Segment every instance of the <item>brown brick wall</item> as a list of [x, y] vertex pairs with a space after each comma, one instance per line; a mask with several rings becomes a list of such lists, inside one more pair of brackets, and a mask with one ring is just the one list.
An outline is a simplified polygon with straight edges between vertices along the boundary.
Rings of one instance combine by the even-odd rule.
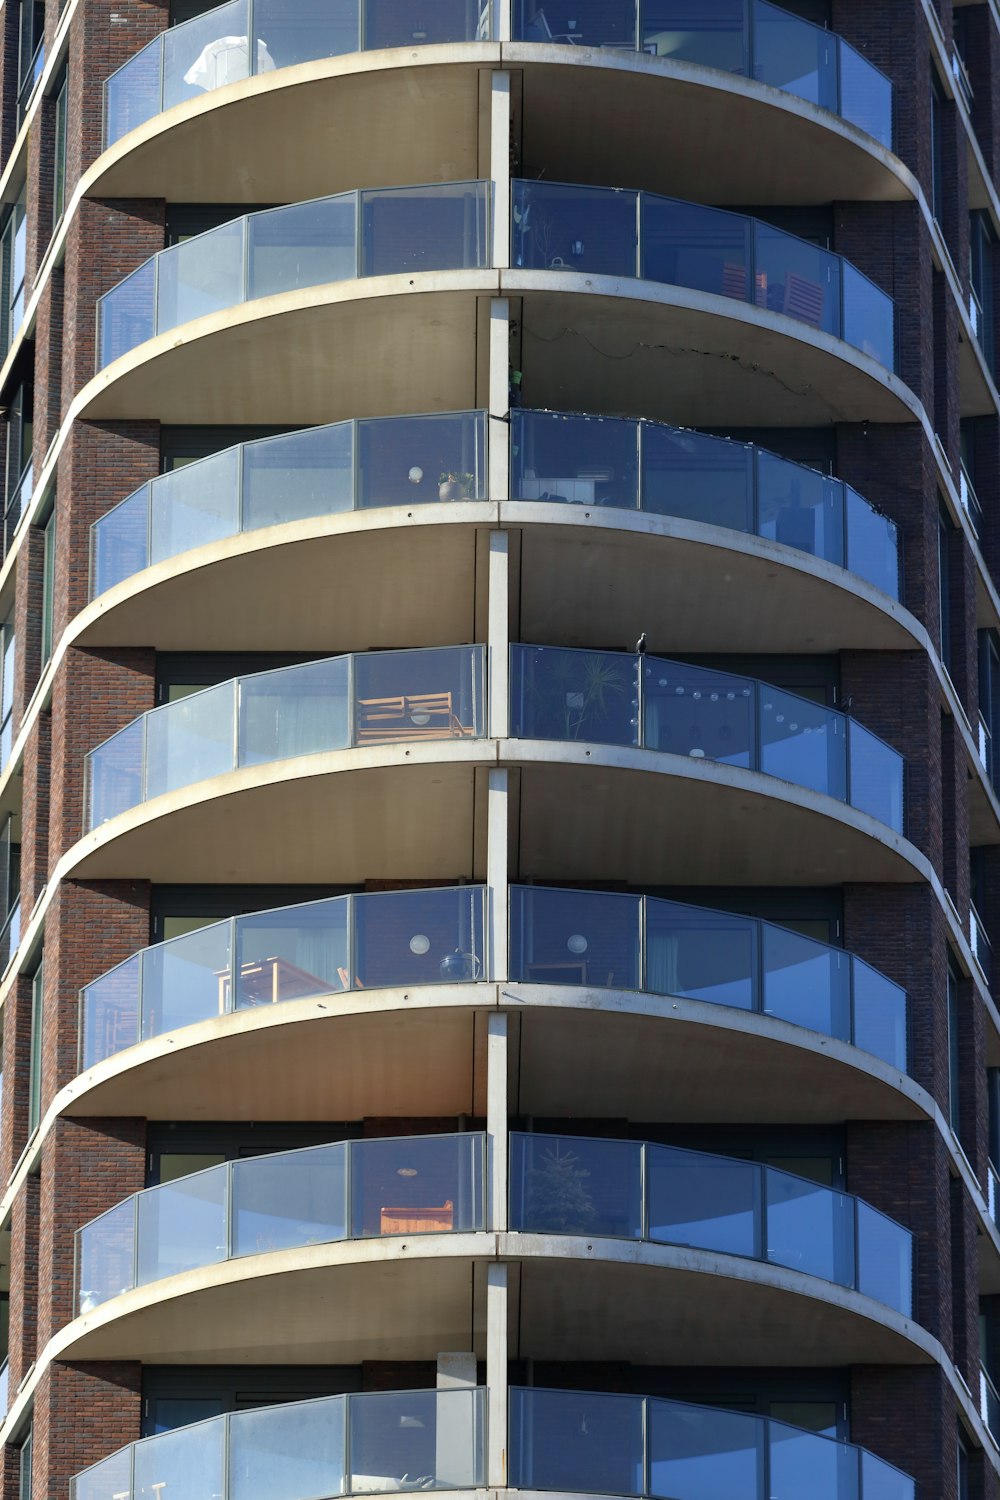
[[118, 1362], [54, 1364], [42, 1375], [35, 1395], [33, 1409], [33, 1496], [62, 1500], [69, 1492], [69, 1481], [73, 1475], [139, 1437], [141, 1417], [141, 1367], [137, 1364]]

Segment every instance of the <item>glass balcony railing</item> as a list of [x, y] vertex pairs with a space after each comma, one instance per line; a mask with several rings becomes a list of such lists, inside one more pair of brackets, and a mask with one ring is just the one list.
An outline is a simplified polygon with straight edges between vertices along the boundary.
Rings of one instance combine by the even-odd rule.
[[211, 1496], [218, 1500], [314, 1500], [319, 1497], [436, 1489], [474, 1489], [484, 1484], [485, 1389], [477, 1388], [349, 1394], [233, 1412], [138, 1441], [72, 1477], [69, 1500], [131, 1500], [146, 1496], [188, 1500]]
[[974, 904], [970, 902], [969, 932], [971, 953], [978, 963], [988, 984], [992, 983], [993, 974], [992, 967], [992, 947], [982, 919]]
[[511, 736], [641, 748], [759, 771], [844, 802], [902, 833], [903, 826], [904, 761], [898, 753], [846, 715], [758, 680], [644, 655], [517, 645], [511, 647]]
[[21, 905], [19, 897], [8, 914], [0, 931], [0, 975], [2, 973], [19, 946], [21, 929]]
[[991, 1159], [987, 1158], [987, 1205], [989, 1215], [995, 1224], [1000, 1225], [1000, 1176]]
[[485, 935], [483, 886], [348, 895], [241, 916], [205, 927], [136, 953], [80, 991], [80, 1066], [83, 1070], [145, 1039], [240, 1010], [351, 990], [489, 979], [490, 971]]
[[484, 648], [471, 645], [337, 657], [237, 678], [149, 711], [88, 754], [86, 776], [86, 828], [91, 829], [118, 814], [156, 796], [244, 767], [356, 746], [476, 738], [485, 732]]
[[[490, 0], [440, 0], [420, 11], [385, 6], [376, 0], [231, 0], [163, 33], [104, 81], [104, 141], [105, 149], [133, 129], [171, 107], [228, 84], [297, 64], [359, 51], [491, 39]], [[251, 52], [248, 37], [257, 39]]]
[[511, 498], [558, 501], [593, 507], [633, 509], [714, 525], [779, 542], [848, 569], [898, 600], [900, 596], [898, 539], [896, 525], [876, 512], [851, 486], [755, 446], [647, 421], [517, 410], [511, 412]]
[[638, 895], [524, 886], [510, 888], [510, 977], [512, 981], [637, 991], [717, 1004], [773, 1017], [855, 1045], [905, 1072], [907, 1067], [907, 999], [905, 991], [855, 956], [759, 919]]
[[710, 7], [693, 0], [572, 0], [514, 0], [514, 39], [591, 47], [634, 49], [673, 62], [707, 66], [727, 73], [751, 77], [831, 111], [891, 148], [893, 131], [893, 92], [890, 80], [841, 37], [763, 0], [715, 0]]
[[33, 463], [30, 459], [11, 492], [4, 511], [3, 540], [3, 556], [9, 551], [22, 519], [29, 507], [33, 496], [33, 486], [34, 478]]
[[981, 503], [966, 466], [964, 460], [960, 463], [959, 478], [959, 491], [960, 501], [970, 520], [977, 539], [981, 538], [984, 518]]
[[980, 1416], [994, 1440], [1000, 1444], [1000, 1396], [992, 1379], [985, 1367], [980, 1365]]
[[356, 278], [400, 273], [484, 267], [488, 264], [489, 183], [461, 182], [351, 192], [245, 215], [155, 254], [98, 301], [98, 370], [156, 335], [197, 318], [268, 296]]
[[[765, 1417], [644, 1396], [537, 1388], [510, 1390], [510, 1484], [515, 1490], [594, 1493], [676, 1500], [846, 1500], [915, 1500], [915, 1481], [864, 1449]], [[93, 1500], [111, 1500], [104, 1492]]]
[[[270, 526], [355, 510], [488, 498], [486, 413], [467, 412], [344, 422], [242, 444], [165, 474], [141, 487], [91, 526], [91, 598], [151, 565], [221, 539]], [[511, 413], [511, 498], [660, 513], [764, 537], [841, 566], [899, 599], [899, 563], [897, 529], [847, 484], [753, 446], [647, 421], [519, 410]]]
[[857, 1291], [909, 1317], [912, 1309], [912, 1234], [858, 1198], [759, 1163], [636, 1141], [513, 1133], [510, 1145], [510, 1229], [545, 1234], [615, 1238], [684, 1246], [779, 1265]]
[[487, 498], [486, 415], [480, 412], [349, 421], [241, 444], [166, 474], [142, 486], [91, 527], [91, 598], [145, 568], [193, 548], [237, 534], [314, 517], [389, 506], [411, 506], [443, 500]]
[[847, 342], [889, 369], [894, 369], [895, 313], [892, 299], [842, 257], [749, 216], [632, 190], [562, 184], [545, 181], [516, 181], [512, 189], [512, 266], [567, 271], [664, 283], [730, 299], [781, 314]]
[[0, 1367], [0, 1419], [5, 1416], [9, 1409], [9, 1357], [5, 1356]]
[[353, 1140], [229, 1162], [137, 1193], [78, 1230], [76, 1243], [77, 1309], [82, 1314], [124, 1292], [184, 1272], [245, 1256], [361, 1238], [480, 1230], [484, 1227], [485, 1136], [472, 1134]]

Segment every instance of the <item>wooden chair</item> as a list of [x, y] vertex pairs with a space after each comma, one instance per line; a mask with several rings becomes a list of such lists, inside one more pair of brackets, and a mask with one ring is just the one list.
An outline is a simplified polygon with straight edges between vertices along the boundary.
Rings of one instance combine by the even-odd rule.
[[395, 742], [417, 742], [436, 739], [472, 737], [475, 732], [473, 727], [463, 725], [454, 713], [451, 692], [439, 692], [357, 700], [357, 741], [358, 745]]

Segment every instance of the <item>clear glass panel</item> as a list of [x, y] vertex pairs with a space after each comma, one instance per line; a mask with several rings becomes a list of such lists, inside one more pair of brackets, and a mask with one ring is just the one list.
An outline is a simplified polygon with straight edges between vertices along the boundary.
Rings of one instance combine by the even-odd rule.
[[161, 108], [162, 37], [157, 37], [106, 80], [104, 92], [105, 104], [105, 147], [109, 147], [127, 133], [155, 116]]
[[208, 926], [147, 949], [143, 955], [141, 1036], [147, 1038], [221, 1015], [230, 1009], [230, 954], [231, 924], [227, 921]]
[[636, 20], [637, 0], [517, 0], [514, 10], [514, 37], [521, 40], [591, 47], [612, 47], [634, 49], [636, 45]]
[[643, 1398], [635, 1396], [537, 1388], [510, 1390], [510, 1458], [512, 1487], [524, 1490], [601, 1493], [638, 1496], [644, 1494], [644, 1467]]
[[834, 254], [759, 221], [754, 221], [755, 282], [756, 304], [837, 336], [841, 334], [840, 259]]
[[477, 1230], [483, 1227], [483, 1137], [477, 1134], [361, 1140], [351, 1143], [351, 1233], [353, 1237]]
[[354, 192], [250, 215], [248, 220], [247, 279], [247, 298], [252, 299], [352, 278], [357, 274], [356, 231], [357, 200]]
[[482, 1482], [482, 1447], [481, 1392], [477, 1390], [426, 1391], [359, 1394], [348, 1398], [351, 1466], [347, 1489], [357, 1494], [430, 1489], [471, 1488]]
[[421, 271], [484, 267], [489, 263], [487, 212], [487, 185], [475, 182], [365, 191], [361, 193], [362, 275], [383, 275]]
[[778, 1500], [793, 1500], [797, 1497], [808, 1496], [810, 1500], [859, 1500], [859, 1449], [776, 1421], [769, 1421], [768, 1426], [770, 1453], [771, 1494]]
[[[229, 0], [228, 4], [220, 6], [164, 33], [163, 105], [165, 109], [219, 87], [246, 79], [251, 71], [248, 38], [248, 0]], [[258, 39], [257, 48], [266, 50]]]
[[747, 0], [645, 0], [642, 9], [642, 49], [648, 53], [682, 63], [694, 63], [719, 69], [723, 72], [746, 75], [749, 71], [748, 32], [746, 9]]
[[238, 765], [243, 766], [266, 763], [287, 757], [308, 755], [345, 747], [350, 743], [349, 716], [350, 657], [339, 657], [239, 679], [239, 708]]
[[638, 423], [624, 420], [581, 416], [567, 416], [546, 412], [511, 412], [511, 498], [631, 509], [638, 506]]
[[89, 828], [95, 828], [112, 817], [140, 803], [143, 797], [143, 765], [145, 738], [145, 719], [141, 717], [93, 751], [87, 758], [88, 775], [87, 822]]
[[81, 1229], [77, 1237], [77, 1309], [82, 1314], [136, 1285], [134, 1272], [136, 1207], [134, 1198], [129, 1198]]
[[242, 502], [242, 530], [247, 531], [306, 518], [349, 511], [354, 503], [354, 423], [346, 422], [252, 442], [243, 447]]
[[749, 1257], [759, 1256], [760, 1168], [756, 1165], [695, 1152], [651, 1145], [646, 1150], [649, 1239]]
[[107, 589], [138, 572], [148, 565], [148, 522], [149, 488], [146, 484], [96, 523], [91, 532], [91, 598], [96, 597]]
[[98, 333], [99, 369], [104, 367], [140, 344], [152, 338], [156, 330], [156, 257], [143, 264], [98, 301]]
[[122, 1449], [108, 1458], [77, 1475], [70, 1481], [70, 1500], [132, 1500], [132, 1446]]
[[646, 971], [642, 987], [652, 992], [752, 1010], [756, 1008], [758, 923], [752, 919], [648, 898], [646, 904]]
[[510, 978], [529, 983], [588, 986], [629, 990], [640, 989], [640, 941], [641, 897], [534, 887], [510, 887]]
[[879, 514], [849, 486], [845, 486], [847, 530], [847, 567], [854, 573], [881, 589], [895, 599], [900, 597], [899, 578], [898, 535], [896, 525], [887, 518]]
[[888, 148], [892, 147], [893, 125], [893, 99], [892, 86], [888, 78], [875, 68], [852, 47], [841, 39], [839, 43], [840, 57], [840, 111], [844, 119], [864, 130]]
[[748, 768], [753, 765], [754, 727], [754, 684], [750, 680], [656, 658], [643, 658], [644, 711], [644, 745], [648, 749]]
[[264, 72], [309, 61], [356, 51], [360, 46], [360, 0], [293, 0], [254, 0], [254, 22], [258, 40], [257, 72]]
[[481, 886], [456, 889], [421, 890], [360, 895], [353, 898], [354, 936], [354, 985], [366, 988], [479, 980], [488, 977], [484, 928], [484, 894]]
[[641, 1146], [636, 1142], [532, 1134], [511, 1136], [511, 1227], [525, 1231], [569, 1235], [593, 1235], [637, 1239], [642, 1235]]
[[757, 456], [759, 487], [759, 532], [762, 536], [842, 566], [845, 559], [844, 514], [844, 486], [802, 465], [791, 463], [760, 449]]
[[234, 684], [227, 682], [162, 706], [147, 715], [146, 773], [144, 793], [145, 799], [230, 771], [234, 764], [233, 726], [234, 710]]
[[420, 7], [400, 6], [397, 0], [364, 0], [364, 45], [366, 49], [404, 47], [465, 40], [488, 39], [491, 33], [488, 0], [435, 0], [434, 5]]
[[235, 1411], [230, 1418], [228, 1491], [226, 1500], [321, 1500], [344, 1493], [344, 1473], [345, 1397], [335, 1397], [246, 1411]]
[[637, 659], [630, 655], [568, 650], [558, 648], [514, 646], [511, 652], [511, 735], [518, 737], [628, 745], [638, 745]]
[[452, 647], [427, 650], [383, 652], [354, 657], [355, 701], [354, 743], [360, 745], [478, 737], [484, 732], [485, 696], [482, 649], [477, 647]]
[[643, 194], [641, 198], [641, 275], [646, 279], [685, 287], [746, 302], [761, 300], [750, 285], [752, 220], [743, 216], [674, 200]]
[[346, 1178], [347, 1144], [342, 1142], [301, 1151], [280, 1153], [232, 1163], [232, 1242], [234, 1255], [249, 1255], [336, 1241], [345, 1237], [347, 1220]]
[[837, 38], [832, 32], [807, 22], [760, 0], [754, 0], [754, 75], [759, 81], [784, 90], [833, 112], [837, 111]]
[[154, 563], [236, 533], [239, 523], [240, 449], [234, 448], [216, 454], [199, 462], [160, 476], [151, 485], [152, 502], [151, 511], [150, 561]]
[[151, 1438], [134, 1445], [134, 1500], [165, 1500], [165, 1496], [186, 1496], [193, 1500], [207, 1500], [223, 1494], [226, 1425], [224, 1418], [216, 1418]]
[[[236, 918], [238, 981], [235, 1008], [246, 1008], [336, 992], [349, 987], [348, 897], [340, 897]], [[229, 992], [230, 974], [225, 975], [225, 1009], [233, 1008], [233, 1000]]]
[[912, 1309], [912, 1270], [913, 1248], [912, 1235], [901, 1226], [865, 1203], [857, 1201], [858, 1264], [857, 1289], [909, 1317]]
[[893, 301], [863, 274], [847, 262], [843, 261], [843, 337], [848, 343], [869, 355], [890, 370], [894, 370], [894, 334], [895, 312]]
[[863, 962], [855, 958], [853, 962], [854, 980], [854, 1044], [904, 1071], [907, 1066], [907, 998], [904, 990]]
[[724, 527], [746, 533], [754, 530], [752, 461], [754, 451], [750, 446], [689, 431], [665, 428], [646, 423], [642, 424], [642, 508], [647, 511]]
[[809, 939], [783, 928], [765, 923], [762, 927], [764, 950], [764, 1013], [844, 1041], [851, 1041], [851, 958], [846, 952]]
[[158, 265], [158, 280], [156, 296], [156, 332], [160, 333], [187, 322], [233, 306], [241, 302], [244, 296], [244, 241], [245, 219], [238, 218], [161, 252], [156, 258]]
[[760, 769], [766, 773], [844, 801], [847, 796], [847, 771], [846, 722], [844, 716], [796, 695], [786, 693], [762, 682], [759, 688], [760, 716]]
[[871, 815], [900, 833], [903, 828], [903, 759], [898, 753], [855, 721], [850, 720], [850, 801], [853, 806]]
[[227, 1203], [228, 1167], [222, 1165], [148, 1190], [137, 1195], [138, 1270], [136, 1283], [141, 1285], [198, 1267], [214, 1264], [227, 1258]]
[[765, 1168], [766, 1217], [765, 1257], [768, 1261], [849, 1287], [855, 1284], [854, 1244], [854, 1199], [787, 1173]]
[[140, 987], [141, 955], [136, 954], [83, 989], [81, 1000], [81, 1063], [85, 1069], [137, 1042], [140, 1004]]
[[914, 1480], [903, 1472], [883, 1462], [867, 1451], [860, 1449], [863, 1500], [914, 1500], [916, 1489]]
[[438, 501], [486, 499], [488, 491], [485, 438], [485, 420], [480, 413], [365, 420], [358, 423], [358, 507], [405, 506]]
[[[744, 1414], [656, 1400], [649, 1401], [650, 1494], [678, 1500], [763, 1500], [763, 1449], [764, 1427], [762, 1420]], [[788, 1500], [804, 1500], [796, 1495]]]
[[633, 277], [637, 274], [637, 249], [636, 192], [548, 183], [517, 181], [512, 186], [512, 264], [517, 267], [588, 272], [594, 274]]

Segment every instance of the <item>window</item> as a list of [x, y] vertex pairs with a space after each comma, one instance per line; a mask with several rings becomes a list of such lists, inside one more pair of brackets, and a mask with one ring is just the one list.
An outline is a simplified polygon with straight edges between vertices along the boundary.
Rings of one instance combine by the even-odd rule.
[[33, 489], [33, 390], [30, 380], [26, 380], [14, 391], [7, 417], [4, 486], [5, 503], [4, 516], [4, 554], [9, 547], [22, 516], [31, 500]]
[[65, 68], [56, 87], [54, 102], [53, 212], [52, 218], [53, 230], [57, 226], [64, 212], [65, 198], [68, 98], [68, 78]]
[[0, 770], [10, 758], [13, 738], [13, 709], [16, 660], [16, 644], [13, 620], [12, 612], [0, 626]]
[[56, 542], [56, 517], [54, 508], [43, 527], [43, 568], [41, 638], [41, 665], [44, 667], [51, 657], [53, 640], [54, 598], [54, 581]]
[[969, 1484], [969, 1456], [967, 1448], [960, 1431], [957, 1440], [957, 1481], [956, 1490], [957, 1500], [969, 1500], [970, 1491]]
[[992, 372], [994, 363], [994, 320], [993, 265], [995, 239], [988, 215], [984, 210], [970, 213], [970, 295], [969, 314], [973, 330], [988, 366]]
[[36, 1130], [40, 1122], [41, 1106], [43, 1018], [44, 959], [39, 962], [32, 979], [30, 1041], [29, 1046], [29, 1081], [28, 1126], [29, 1135]]
[[951, 599], [949, 575], [949, 562], [950, 542], [952, 528], [950, 520], [942, 504], [939, 511], [938, 546], [939, 618], [939, 645], [942, 661], [947, 669], [951, 669]]
[[957, 977], [949, 958], [947, 973], [947, 1005], [949, 1088], [949, 1121], [953, 1132], [958, 1136], [960, 1121], [960, 1064], [959, 1041], [959, 989]]
[[20, 193], [8, 212], [0, 230], [0, 350], [6, 353], [23, 321], [26, 236], [26, 187], [22, 186]]
[[19, 81], [18, 112], [19, 123], [23, 118], [34, 87], [43, 72], [45, 57], [44, 38], [45, 0], [20, 0], [19, 53], [18, 77]]
[[32, 1431], [29, 1426], [27, 1434], [21, 1444], [19, 1452], [19, 1485], [18, 1492], [19, 1500], [31, 1500], [32, 1494]]
[[931, 204], [933, 214], [939, 225], [943, 225], [944, 187], [944, 121], [945, 99], [937, 74], [932, 71], [931, 124]]

